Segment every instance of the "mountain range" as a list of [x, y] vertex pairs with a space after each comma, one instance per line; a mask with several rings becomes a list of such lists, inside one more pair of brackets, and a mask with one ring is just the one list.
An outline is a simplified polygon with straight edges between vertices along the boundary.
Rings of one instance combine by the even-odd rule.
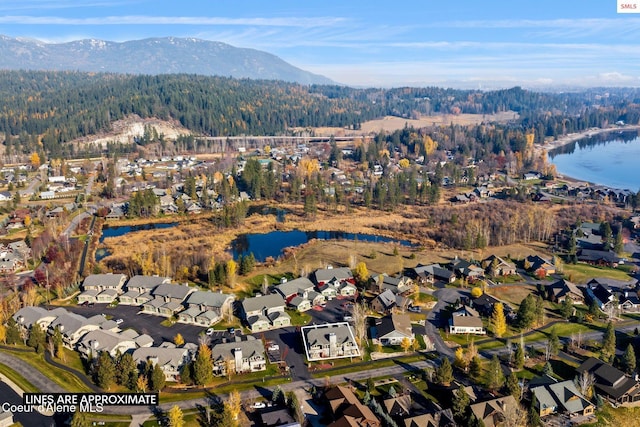
[[66, 43], [46, 43], [37, 40], [0, 36], [0, 69], [19, 70], [37, 70], [103, 72], [156, 75], [182, 73], [256, 79], [279, 80], [304, 84], [336, 84], [331, 79], [295, 67], [273, 54], [253, 49], [239, 48], [224, 43], [193, 38], [178, 38], [174, 37], [154, 38], [122, 42], [115, 42], [91, 39], [79, 40]]

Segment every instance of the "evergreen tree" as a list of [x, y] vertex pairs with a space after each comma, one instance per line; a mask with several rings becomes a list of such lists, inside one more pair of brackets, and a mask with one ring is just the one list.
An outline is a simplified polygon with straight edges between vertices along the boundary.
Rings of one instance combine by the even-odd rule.
[[550, 376], [553, 376], [554, 374], [553, 368], [550, 362], [548, 361], [543, 365], [542, 374]]
[[298, 398], [294, 391], [292, 391], [287, 393], [286, 398], [286, 405], [289, 412], [292, 417], [299, 423], [303, 423], [304, 419], [304, 415], [301, 408]]
[[160, 391], [165, 386], [166, 378], [162, 369], [158, 364], [154, 364], [154, 365], [149, 378], [149, 386], [152, 391]]
[[612, 361], [615, 355], [616, 343], [615, 331], [613, 325], [611, 321], [609, 321], [604, 335], [602, 348], [601, 349], [601, 359], [609, 364]]
[[443, 357], [439, 366], [435, 369], [436, 381], [437, 383], [446, 386], [450, 384], [453, 379], [453, 370], [449, 360], [447, 357]]
[[471, 360], [470, 364], [469, 365], [469, 373], [470, 377], [474, 379], [478, 379], [481, 377], [482, 371], [482, 362], [479, 356], [479, 355], [476, 354]]
[[499, 338], [505, 334], [507, 330], [507, 326], [506, 319], [504, 313], [503, 304], [498, 302], [499, 303], [494, 304], [492, 315], [490, 321], [490, 327], [494, 335]]
[[540, 326], [544, 324], [544, 302], [543, 298], [539, 295], [535, 298], [535, 304], [534, 313], [535, 321], [534, 321], [536, 326]]
[[525, 357], [524, 350], [520, 344], [516, 344], [516, 347], [514, 361], [514, 365], [516, 370], [520, 370], [523, 369], [525, 362]]
[[200, 346], [194, 362], [193, 375], [194, 382], [198, 385], [205, 385], [209, 383], [213, 380], [213, 365], [211, 357], [211, 351], [206, 344], [201, 344]]
[[622, 226], [618, 233], [616, 233], [614, 243], [614, 252], [619, 255], [621, 255], [624, 251], [624, 244], [622, 232]]
[[572, 299], [568, 296], [562, 301], [560, 309], [561, 316], [565, 319], [569, 319], [571, 316], [573, 312], [573, 303]]
[[116, 377], [116, 370], [114, 362], [112, 358], [108, 352], [102, 351], [99, 356], [96, 362], [95, 377], [95, 382], [100, 388], [108, 390], [113, 384]]
[[6, 337], [6, 344], [13, 345], [21, 342], [20, 330], [18, 325], [12, 317], [9, 317], [7, 322]]
[[135, 361], [130, 353], [126, 353], [121, 356], [117, 364], [118, 368], [117, 375], [118, 373], [118, 384], [125, 386], [128, 390], [134, 391], [136, 387], [136, 384], [139, 373]]
[[635, 351], [632, 344], [630, 342], [623, 354], [621, 362], [622, 362], [622, 366], [624, 370], [627, 374], [631, 374], [635, 371], [636, 367], [636, 358]]
[[531, 403], [529, 410], [529, 425], [532, 427], [540, 427], [543, 425], [542, 421], [540, 417], [538, 406], [539, 406], [537, 399], [533, 393]]
[[73, 415], [70, 425], [70, 427], [88, 427], [92, 426], [92, 423], [89, 419], [87, 413], [84, 412], [76, 411]]
[[550, 356], [554, 357], [557, 356], [560, 349], [560, 342], [557, 333], [554, 328], [553, 328], [550, 335], [548, 344], [549, 346], [549, 350]]
[[486, 373], [486, 379], [485, 381], [487, 388], [493, 391], [498, 391], [504, 384], [505, 380], [501, 365], [497, 355], [495, 353], [490, 362], [489, 367]]
[[536, 319], [536, 302], [535, 298], [532, 294], [528, 294], [522, 301], [519, 307], [517, 314], [516, 321], [519, 328], [524, 329], [529, 329], [534, 323]]
[[511, 373], [507, 378], [506, 382], [506, 386], [510, 394], [518, 401], [520, 401], [522, 394], [522, 388], [520, 384], [519, 380], [516, 375], [515, 372], [511, 372]]
[[456, 421], [461, 422], [465, 420], [468, 415], [468, 411], [470, 403], [470, 398], [466, 391], [462, 385], [460, 385], [453, 398], [453, 402], [452, 410], [454, 417]]
[[43, 352], [46, 340], [46, 337], [44, 332], [38, 323], [33, 323], [31, 327], [29, 332], [29, 336], [27, 341], [27, 345], [32, 348], [39, 352]]

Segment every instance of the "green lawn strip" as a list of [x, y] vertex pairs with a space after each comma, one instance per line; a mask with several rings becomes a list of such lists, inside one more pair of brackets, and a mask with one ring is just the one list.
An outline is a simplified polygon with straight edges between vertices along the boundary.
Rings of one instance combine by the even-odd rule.
[[25, 392], [30, 392], [34, 393], [40, 391], [28, 381], [18, 373], [9, 367], [3, 364], [0, 364], [0, 372], [4, 375], [21, 389]]
[[131, 416], [125, 415], [112, 414], [96, 413], [87, 413], [87, 417], [89, 421], [95, 425], [99, 422], [105, 422], [104, 426], [121, 427], [129, 426], [131, 422]]
[[592, 265], [577, 263], [579, 264], [565, 264], [563, 272], [566, 277], [570, 277], [574, 283], [585, 283], [589, 280], [596, 277], [604, 277], [624, 281], [630, 280], [629, 274], [621, 270], [612, 268], [591, 266]]
[[15, 352], [4, 350], [16, 357], [19, 358], [32, 366], [48, 378], [55, 382], [66, 390], [76, 392], [93, 392], [78, 377], [66, 371], [49, 364], [45, 361], [43, 356], [34, 352]]
[[311, 316], [308, 314], [299, 312], [295, 310], [287, 310], [286, 313], [290, 316], [291, 320], [291, 325], [294, 326], [304, 326], [308, 324], [311, 320]]

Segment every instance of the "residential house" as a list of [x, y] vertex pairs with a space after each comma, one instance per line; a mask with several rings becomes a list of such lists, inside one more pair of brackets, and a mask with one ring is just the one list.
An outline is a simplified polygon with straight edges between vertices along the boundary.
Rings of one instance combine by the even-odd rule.
[[274, 290], [280, 294], [285, 300], [288, 305], [300, 312], [301, 312], [311, 309], [314, 305], [319, 305], [325, 302], [325, 296], [314, 290], [314, 285], [308, 278], [303, 277], [288, 281], [284, 281], [278, 285], [274, 286]]
[[476, 310], [480, 316], [489, 317], [492, 315], [495, 304], [499, 302], [503, 303], [503, 310], [507, 318], [513, 312], [512, 308], [507, 304], [501, 301], [489, 294], [483, 293], [479, 298], [472, 299], [470, 303], [472, 308]]
[[376, 320], [375, 325], [371, 329], [371, 335], [373, 343], [379, 343], [385, 346], [398, 346], [402, 344], [403, 340], [408, 339], [412, 344], [415, 339], [415, 335], [413, 332], [409, 314], [392, 314]]
[[195, 324], [207, 327], [220, 321], [225, 313], [231, 313], [233, 309], [232, 306], [235, 296], [218, 292], [202, 291], [198, 290], [188, 295], [185, 302], [186, 310], [178, 313], [178, 322]]
[[83, 316], [74, 313], [66, 312], [57, 317], [50, 324], [48, 328], [49, 334], [53, 334], [56, 328], [61, 332], [64, 344], [71, 349], [85, 333], [95, 330], [100, 329], [100, 325], [96, 319], [88, 319]]
[[137, 365], [141, 365], [150, 362], [154, 365], [159, 365], [163, 372], [167, 381], [178, 381], [180, 377], [180, 371], [185, 364], [189, 363], [192, 359], [192, 352], [187, 348], [177, 348], [174, 346], [161, 346], [159, 347], [145, 347], [134, 350], [132, 356]]
[[287, 408], [277, 407], [272, 408], [268, 408], [264, 410], [260, 411], [260, 419], [262, 427], [300, 427], [300, 424], [296, 422], [290, 414]]
[[583, 305], [585, 304], [583, 291], [578, 286], [564, 279], [561, 279], [546, 286], [546, 296], [548, 300], [559, 303], [563, 303], [568, 296], [573, 303]]
[[404, 394], [399, 394], [394, 397], [390, 397], [383, 400], [382, 405], [390, 416], [395, 417], [402, 418], [410, 415], [412, 408], [412, 401], [410, 393]]
[[414, 292], [414, 283], [412, 279], [406, 276], [393, 277], [386, 274], [375, 276], [374, 277], [375, 284], [379, 292], [383, 292], [386, 290], [391, 290], [394, 294], [399, 295], [404, 295], [409, 294]]
[[546, 277], [552, 274], [556, 274], [556, 268], [552, 261], [546, 259], [538, 255], [531, 255], [526, 257], [525, 262], [525, 270], [532, 272], [537, 277]]
[[334, 422], [329, 424], [330, 427], [380, 427], [382, 422], [375, 416], [371, 409], [361, 403], [350, 388], [339, 386], [333, 386], [325, 392], [324, 397], [330, 407]]
[[518, 404], [513, 396], [507, 395], [508, 396], [498, 398], [491, 400], [470, 405], [472, 412], [478, 420], [482, 421], [483, 425], [487, 427], [495, 427], [500, 425], [505, 419], [505, 412], [516, 408]]
[[238, 336], [235, 341], [216, 344], [212, 349], [212, 358], [214, 365], [214, 374], [223, 376], [227, 374], [227, 369], [232, 369], [233, 372], [237, 374], [248, 372], [254, 372], [266, 370], [266, 362], [264, 345], [262, 340], [247, 335], [247, 340], [241, 341]]
[[13, 318], [19, 326], [27, 330], [29, 330], [33, 324], [37, 323], [41, 328], [43, 330], [47, 330], [50, 324], [59, 316], [69, 312], [63, 308], [56, 308], [52, 310], [48, 310], [44, 308], [36, 306], [26, 306], [17, 311], [13, 316]]
[[559, 382], [552, 377], [548, 377], [547, 383], [529, 389], [536, 398], [537, 404], [536, 408], [541, 418], [556, 413], [565, 413], [571, 416], [588, 416], [593, 414], [595, 410], [595, 406], [578, 391], [573, 380]]
[[316, 284], [317, 289], [328, 301], [338, 296], [345, 297], [355, 296], [357, 293], [357, 289], [355, 286], [355, 280], [351, 271], [349, 268], [338, 268], [328, 267], [330, 268], [316, 270], [312, 275], [313, 282]]
[[587, 372], [593, 375], [595, 380], [595, 392], [605, 397], [611, 402], [619, 405], [636, 404], [640, 401], [640, 383], [616, 368], [598, 359], [591, 357], [584, 361], [576, 370], [578, 374], [582, 374], [583, 372]]
[[458, 277], [468, 281], [472, 283], [484, 277], [484, 269], [468, 261], [456, 258], [450, 263], [450, 268], [456, 275]]
[[433, 284], [438, 281], [446, 283], [452, 283], [456, 277], [453, 271], [446, 269], [439, 264], [421, 265], [420, 264], [414, 268], [408, 270], [408, 275], [421, 284]]
[[156, 314], [169, 317], [183, 309], [182, 303], [187, 297], [197, 289], [186, 285], [164, 283], [157, 286], [151, 293], [154, 298], [150, 301], [143, 304], [143, 311], [147, 313]]
[[131, 277], [126, 284], [126, 292], [119, 297], [120, 304], [131, 305], [141, 305], [153, 299], [151, 292], [158, 286], [161, 284], [169, 284], [171, 279], [167, 277], [151, 276], [143, 275], [136, 275]]
[[517, 274], [515, 265], [511, 262], [506, 261], [502, 258], [495, 255], [491, 255], [482, 261], [482, 265], [489, 274], [493, 277], [508, 276]]
[[307, 326], [301, 328], [304, 345], [308, 361], [326, 360], [338, 358], [353, 357], [360, 357], [360, 352], [350, 325], [345, 322], [338, 322], [340, 323]]
[[392, 309], [397, 308], [401, 310], [405, 310], [409, 303], [409, 301], [405, 296], [399, 295], [394, 294], [391, 290], [388, 289], [383, 292], [374, 298], [371, 304], [371, 308], [375, 311], [379, 313], [390, 313]]
[[454, 334], [475, 334], [482, 335], [486, 334], [486, 330], [484, 329], [482, 320], [479, 316], [461, 315], [453, 315], [449, 321], [449, 333]]
[[83, 291], [78, 297], [78, 302], [110, 303], [114, 301], [122, 291], [122, 288], [126, 280], [126, 276], [123, 274], [115, 274], [110, 273], [106, 274], [93, 274], [86, 277], [83, 282], [82, 287]]
[[620, 259], [613, 251], [609, 251], [592, 249], [580, 249], [578, 252], [577, 257], [579, 261], [587, 263], [594, 265], [612, 267], [614, 268], [618, 266]]
[[135, 341], [127, 338], [117, 333], [105, 330], [98, 329], [89, 332], [80, 338], [77, 344], [77, 351], [87, 359], [97, 357], [101, 352], [105, 351], [109, 353], [112, 357], [116, 357], [118, 353], [123, 354], [128, 351], [137, 348]]
[[454, 419], [451, 409], [446, 409], [440, 411], [409, 417], [404, 419], [404, 427], [457, 427], [457, 424]]
[[285, 301], [280, 294], [269, 294], [269, 295], [253, 297], [244, 299], [241, 305], [243, 318], [252, 332], [256, 332], [283, 327], [290, 326], [291, 322], [290, 316], [285, 311]]

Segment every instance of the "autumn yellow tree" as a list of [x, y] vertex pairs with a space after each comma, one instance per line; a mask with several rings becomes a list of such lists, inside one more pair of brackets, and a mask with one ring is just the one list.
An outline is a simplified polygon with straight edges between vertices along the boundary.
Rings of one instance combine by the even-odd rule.
[[438, 146], [437, 142], [433, 141], [433, 140], [430, 136], [426, 135], [423, 138], [423, 144], [425, 152], [427, 156], [432, 154], [437, 148]]
[[404, 158], [399, 161], [399, 166], [404, 169], [408, 168], [410, 166], [410, 162], [408, 159]]
[[229, 286], [234, 286], [235, 284], [237, 268], [237, 263], [232, 259], [228, 261], [227, 260], [226, 267], [227, 279]]
[[412, 342], [408, 337], [404, 337], [401, 342], [401, 348], [402, 348], [404, 352], [408, 352], [411, 347]]
[[237, 390], [233, 390], [229, 395], [225, 403], [225, 407], [226, 406], [230, 414], [233, 421], [237, 422], [238, 418], [242, 411], [242, 404], [240, 395]]
[[182, 410], [177, 404], [171, 407], [168, 413], [168, 425], [171, 427], [184, 427], [185, 424]]
[[0, 324], [0, 341], [1, 343], [5, 343], [6, 341], [6, 327], [4, 324]]
[[316, 172], [320, 171], [320, 165], [317, 159], [302, 158], [299, 163], [299, 168], [302, 173], [305, 177], [307, 182], [311, 176]]
[[182, 347], [180, 346], [184, 345], [185, 341], [183, 337], [180, 333], [177, 333], [174, 337], [173, 339], [174, 343], [177, 347]]
[[37, 169], [40, 166], [41, 162], [40, 157], [37, 152], [33, 152], [30, 156], [30, 162], [33, 168], [33, 169]]
[[140, 375], [137, 380], [136, 383], [136, 389], [140, 392], [145, 393], [148, 387], [148, 383], [145, 375]]
[[454, 366], [459, 367], [457, 368], [464, 370], [465, 372], [468, 366], [469, 362], [469, 360], [465, 357], [465, 353], [463, 348], [459, 346], [459, 347], [456, 348], [454, 358]]
[[502, 303], [499, 302], [494, 304], [493, 312], [490, 321], [490, 327], [494, 335], [499, 338], [503, 336], [506, 333], [507, 329], [506, 319], [504, 313], [504, 308]]
[[361, 261], [356, 265], [355, 270], [355, 275], [358, 281], [362, 282], [362, 283], [366, 282], [369, 278], [369, 273], [365, 262]]

